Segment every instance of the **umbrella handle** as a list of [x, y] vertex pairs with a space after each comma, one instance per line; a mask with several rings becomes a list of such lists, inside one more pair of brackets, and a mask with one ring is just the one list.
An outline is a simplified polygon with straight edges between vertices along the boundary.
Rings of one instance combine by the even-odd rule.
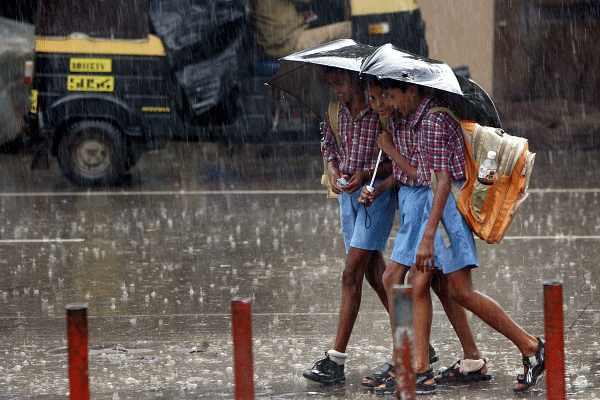
[[367, 186], [367, 191], [368, 189], [370, 193], [372, 193], [374, 189], [374, 182], [379, 164], [382, 156], [382, 150], [379, 150], [378, 156], [375, 168], [373, 174], [372, 179], [370, 183], [371, 184]]

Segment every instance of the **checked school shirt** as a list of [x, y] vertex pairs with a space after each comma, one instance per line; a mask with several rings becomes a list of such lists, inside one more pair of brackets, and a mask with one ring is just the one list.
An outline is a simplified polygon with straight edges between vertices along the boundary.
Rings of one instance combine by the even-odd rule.
[[324, 159], [328, 162], [337, 159], [339, 171], [343, 174], [353, 175], [359, 172], [375, 168], [379, 149], [376, 143], [381, 127], [378, 114], [369, 106], [358, 115], [355, 120], [350, 111], [345, 103], [341, 103], [339, 111], [338, 130], [340, 137], [340, 147], [338, 148], [334, 133], [331, 127], [328, 114], [325, 122], [323, 132], [323, 147], [322, 152]]
[[449, 171], [453, 182], [465, 178], [465, 165], [464, 146], [462, 136], [462, 130], [459, 124], [445, 112], [438, 112], [426, 115], [430, 109], [436, 107], [449, 107], [446, 103], [432, 96], [427, 96], [421, 103], [415, 112], [406, 117], [402, 117], [394, 127], [393, 135], [394, 143], [399, 152], [406, 157], [411, 165], [417, 167], [417, 181], [412, 179], [401, 171], [399, 167], [394, 164], [394, 177], [403, 184], [411, 186], [429, 186], [431, 179], [431, 170], [438, 171]]

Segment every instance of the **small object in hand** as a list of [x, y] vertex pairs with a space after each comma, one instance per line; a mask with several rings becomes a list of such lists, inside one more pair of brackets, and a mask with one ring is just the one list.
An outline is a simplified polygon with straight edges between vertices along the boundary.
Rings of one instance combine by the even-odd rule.
[[339, 185], [344, 186], [348, 184], [348, 182], [345, 178], [341, 177], [343, 178], [338, 178], [337, 181], [339, 184]]
[[366, 189], [370, 192], [368, 193], [373, 193], [374, 189], [374, 187], [370, 185], [368, 185], [367, 187], [366, 185]]

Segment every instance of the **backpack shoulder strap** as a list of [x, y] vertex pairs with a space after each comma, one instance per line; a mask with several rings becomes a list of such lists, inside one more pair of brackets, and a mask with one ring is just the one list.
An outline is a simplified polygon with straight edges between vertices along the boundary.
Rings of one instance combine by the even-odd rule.
[[444, 107], [432, 107], [427, 113], [428, 115], [437, 112], [444, 112], [450, 116], [456, 121], [459, 123], [461, 122], [459, 118], [448, 108]]
[[466, 130], [463, 125], [461, 120], [448, 108], [444, 107], [432, 107], [427, 113], [427, 115], [434, 114], [432, 113], [439, 112], [443, 112], [447, 114], [455, 120], [460, 125], [463, 136], [465, 142], [470, 144], [471, 142], [471, 136]]
[[339, 111], [340, 101], [336, 100], [329, 103], [328, 112], [330, 123], [331, 128], [334, 133], [338, 147], [339, 147], [341, 140], [338, 131], [339, 115]]
[[[469, 181], [469, 177], [474, 173], [474, 166], [471, 151], [471, 136], [464, 127], [461, 120], [449, 109], [445, 107], [432, 107], [427, 113], [427, 115], [437, 112], [443, 112], [451, 116], [454, 120], [458, 122], [463, 136], [465, 149], [464, 153], [465, 159], [465, 170], [467, 181]], [[459, 188], [453, 180], [452, 185], [452, 194], [458, 204], [461, 195], [464, 188]], [[432, 181], [432, 189], [437, 185], [437, 180], [435, 179], [435, 175], [433, 171], [431, 171]]]

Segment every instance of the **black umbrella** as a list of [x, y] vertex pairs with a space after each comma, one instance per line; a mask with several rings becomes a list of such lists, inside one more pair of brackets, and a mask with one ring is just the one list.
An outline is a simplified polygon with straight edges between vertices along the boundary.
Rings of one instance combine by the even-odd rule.
[[312, 110], [320, 119], [324, 119], [329, 102], [336, 99], [329, 89], [329, 85], [324, 76], [323, 66], [330, 66], [360, 72], [362, 62], [378, 48], [359, 43], [349, 39], [341, 39], [298, 52], [280, 59], [280, 66], [276, 73], [268, 82], [272, 86], [279, 88], [288, 93]]
[[454, 96], [448, 100], [442, 92], [441, 96], [448, 102], [453, 104], [456, 109], [457, 113], [465, 119], [475, 121], [482, 125], [501, 128], [501, 122], [496, 108], [493, 102], [487, 93], [473, 80], [456, 75], [458, 81], [460, 85], [463, 95], [461, 99]]
[[376, 49], [369, 57], [365, 59], [361, 68], [362, 73], [373, 75], [380, 79], [387, 78], [425, 86], [434, 89], [436, 95], [448, 103], [461, 119], [471, 120], [481, 124], [500, 127], [500, 120], [494, 105], [485, 91], [473, 81], [456, 75], [448, 65], [441, 61], [431, 59], [410, 53], [400, 49], [389, 43]]

